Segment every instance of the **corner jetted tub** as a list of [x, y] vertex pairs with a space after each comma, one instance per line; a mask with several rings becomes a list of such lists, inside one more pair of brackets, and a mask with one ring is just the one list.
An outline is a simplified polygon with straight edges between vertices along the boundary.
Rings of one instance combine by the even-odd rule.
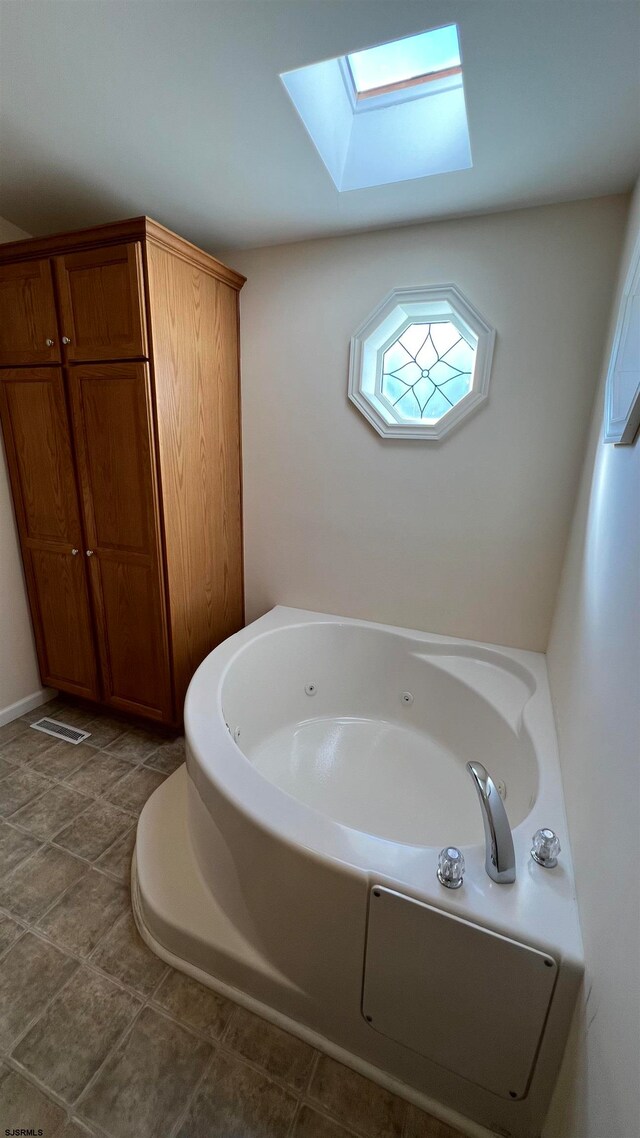
[[[584, 966], [545, 656], [279, 606], [219, 646], [204, 660], [191, 681], [184, 711], [188, 761], [152, 795], [140, 817], [133, 868], [134, 911], [143, 939], [165, 960], [472, 1135], [490, 1131], [526, 1138], [539, 1134], [561, 1059]], [[500, 885], [486, 875], [482, 811], [466, 762], [482, 762], [503, 794], [516, 855], [516, 882]], [[445, 889], [436, 876], [438, 853], [443, 846], [461, 847], [467, 865], [462, 888]], [[530, 857], [533, 832], [553, 828], [563, 845], [556, 869], [545, 869]]]

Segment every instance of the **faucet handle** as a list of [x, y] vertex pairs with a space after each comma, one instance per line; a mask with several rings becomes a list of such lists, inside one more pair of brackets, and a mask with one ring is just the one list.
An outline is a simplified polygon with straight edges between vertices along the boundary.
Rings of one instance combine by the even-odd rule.
[[560, 842], [556, 834], [551, 829], [545, 828], [537, 830], [533, 837], [533, 845], [531, 851], [531, 856], [537, 863], [545, 868], [554, 868], [558, 862], [558, 855], [561, 850]]
[[445, 847], [440, 852], [438, 859], [437, 877], [441, 884], [450, 889], [456, 889], [462, 886], [465, 867], [464, 858], [461, 851], [456, 847]]

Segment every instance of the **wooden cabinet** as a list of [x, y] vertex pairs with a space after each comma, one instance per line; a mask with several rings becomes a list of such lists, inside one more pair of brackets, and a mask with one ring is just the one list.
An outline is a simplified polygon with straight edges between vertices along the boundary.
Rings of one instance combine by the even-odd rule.
[[0, 408], [19, 531], [43, 682], [88, 698], [98, 698], [95, 646], [88, 594], [82, 530], [62, 372], [58, 367], [1, 371]]
[[[0, 246], [0, 411], [43, 683], [167, 724], [180, 723], [187, 682], [206, 653], [243, 624], [238, 365], [238, 294], [244, 278], [146, 218], [62, 236]], [[40, 344], [44, 330], [54, 345]]]
[[61, 358], [51, 267], [49, 260], [44, 259], [17, 263], [0, 264], [0, 366], [34, 365], [59, 362]]
[[55, 258], [55, 269], [60, 307], [60, 317], [65, 357], [68, 362], [126, 359], [147, 356], [142, 267], [142, 250], [139, 242], [69, 253]]
[[168, 674], [166, 622], [161, 570], [150, 390], [147, 365], [140, 363], [81, 365], [70, 370], [70, 380], [75, 443], [89, 561], [90, 585], [98, 626], [103, 681], [108, 702], [125, 710], [140, 711], [142, 707], [163, 720], [169, 715], [171, 701]]

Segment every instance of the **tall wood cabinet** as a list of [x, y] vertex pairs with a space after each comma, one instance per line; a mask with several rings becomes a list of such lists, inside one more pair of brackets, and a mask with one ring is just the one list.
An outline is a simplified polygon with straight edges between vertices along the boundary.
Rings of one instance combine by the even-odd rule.
[[146, 217], [88, 230], [0, 246], [0, 413], [42, 679], [44, 683], [112, 707], [167, 724], [179, 724], [188, 680], [206, 653], [243, 624], [239, 393], [238, 296], [245, 278]]

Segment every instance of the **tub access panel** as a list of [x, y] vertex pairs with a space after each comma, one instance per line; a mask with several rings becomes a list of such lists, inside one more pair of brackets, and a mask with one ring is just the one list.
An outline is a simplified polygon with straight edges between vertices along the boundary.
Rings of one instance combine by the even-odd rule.
[[376, 884], [370, 894], [364, 975], [362, 1013], [369, 1024], [375, 1030], [466, 1079], [504, 1098], [520, 1099], [526, 1096], [558, 974], [558, 963], [550, 955]]

